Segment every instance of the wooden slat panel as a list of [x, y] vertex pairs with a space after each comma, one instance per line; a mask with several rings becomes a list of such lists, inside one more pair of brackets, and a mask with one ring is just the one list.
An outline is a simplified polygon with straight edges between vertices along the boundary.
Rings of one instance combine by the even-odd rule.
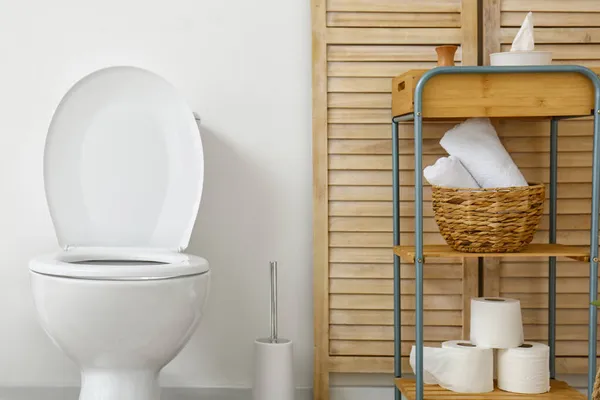
[[330, 124], [343, 123], [343, 124], [354, 123], [376, 123], [374, 124], [388, 123], [391, 119], [391, 109], [363, 109], [365, 110], [357, 109], [328, 109], [328, 120]]
[[[333, 77], [328, 79], [328, 91], [331, 93], [391, 93], [391, 86], [389, 78], [353, 78]], [[389, 130], [390, 124], [386, 124]], [[331, 138], [331, 132], [329, 134]]]
[[[393, 46], [343, 45], [331, 45], [328, 49], [328, 61], [398, 61], [402, 62], [413, 61], [422, 61], [437, 62], [436, 46], [417, 46], [413, 45]], [[456, 53], [455, 60], [460, 61], [463, 51], [459, 48]], [[389, 79], [387, 84], [391, 86]]]
[[374, 108], [389, 109], [391, 102], [391, 94], [359, 93], [354, 94], [340, 93], [331, 93], [328, 97], [328, 106], [334, 108], [359, 108], [376, 109]]
[[[330, 297], [330, 305], [331, 309], [368, 310], [393, 310], [393, 295], [354, 295], [332, 294]], [[461, 310], [462, 306], [462, 299], [460, 295], [446, 295], [442, 296], [436, 295], [425, 295], [423, 299], [424, 308], [430, 310]], [[415, 306], [415, 297], [411, 295], [401, 295], [401, 302], [402, 310], [414, 310]]]
[[[516, 298], [520, 300], [522, 308], [546, 309], [548, 304], [548, 294], [528, 293], [502, 293], [502, 297]], [[586, 294], [557, 294], [557, 307], [565, 309], [579, 309], [586, 306], [589, 301], [589, 296]]]
[[417, 27], [429, 27], [440, 28], [444, 27], [455, 28], [460, 28], [460, 13], [414, 13], [404, 12], [400, 13], [396, 12], [327, 12], [327, 24], [331, 27], [392, 27], [396, 28]]
[[404, 29], [384, 28], [328, 28], [327, 33], [327, 39], [329, 44], [375, 44], [379, 45], [390, 44], [460, 44], [461, 40], [461, 30], [456, 28], [408, 28]]
[[[520, 11], [527, 12], [531, 11], [554, 12], [600, 12], [600, 3], [593, 0], [570, 0], [566, 1], [562, 0], [529, 0], [525, 1], [521, 0], [502, 0], [501, 5], [502, 11]], [[591, 18], [595, 18], [592, 15]]]
[[[393, 311], [355, 310], [330, 310], [330, 323], [336, 325], [374, 325], [393, 326]], [[444, 311], [428, 310], [424, 312], [424, 324], [427, 326], [460, 326], [462, 322], [462, 316], [460, 311]], [[403, 323], [410, 326], [415, 324], [415, 311], [401, 311], [401, 318]]]
[[351, 11], [374, 12], [415, 12], [422, 13], [426, 12], [437, 13], [453, 13], [460, 12], [461, 8], [461, 4], [460, 0], [405, 0], [401, 1], [393, 0], [380, 0], [376, 1], [368, 0], [327, 0], [327, 11]]
[[[600, 15], [595, 16], [588, 13], [580, 12], [544, 12], [540, 13], [536, 13], [534, 17], [534, 25], [540, 27], [570, 27], [593, 26], [600, 26]], [[520, 27], [527, 13], [528, 12], [523, 11], [521, 12], [502, 12], [501, 17], [501, 25], [508, 27]]]
[[[330, 279], [330, 285], [329, 287], [330, 293], [339, 294], [393, 294], [393, 281], [386, 279], [354, 279], [347, 278], [343, 279]], [[429, 279], [424, 282], [424, 294], [461, 294], [462, 290], [462, 280], [440, 279]], [[415, 284], [414, 280], [402, 279], [401, 284], [401, 293], [406, 294], [415, 294]]]

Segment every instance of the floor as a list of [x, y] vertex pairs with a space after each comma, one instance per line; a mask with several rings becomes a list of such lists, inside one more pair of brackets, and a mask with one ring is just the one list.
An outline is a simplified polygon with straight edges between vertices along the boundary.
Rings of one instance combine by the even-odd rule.
[[[161, 400], [252, 400], [252, 392], [248, 389], [217, 388], [213, 389], [199, 388], [164, 388]], [[0, 400], [78, 400], [79, 388], [64, 388], [56, 387], [54, 388], [0, 388]], [[393, 400], [393, 390], [389, 387], [334, 387], [331, 391], [331, 400]], [[568, 382], [572, 386], [578, 388], [581, 392], [585, 392], [586, 377], [581, 375], [564, 375], [557, 378]], [[295, 400], [312, 400], [312, 394], [310, 389], [298, 389]]]

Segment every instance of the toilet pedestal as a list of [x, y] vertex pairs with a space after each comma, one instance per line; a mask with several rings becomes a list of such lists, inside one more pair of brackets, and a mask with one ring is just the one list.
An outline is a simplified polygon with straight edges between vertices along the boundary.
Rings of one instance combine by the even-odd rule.
[[84, 370], [81, 375], [82, 385], [79, 400], [160, 400], [160, 395], [161, 391], [158, 380], [159, 371], [111, 370], [104, 370], [97, 369], [93, 370]]

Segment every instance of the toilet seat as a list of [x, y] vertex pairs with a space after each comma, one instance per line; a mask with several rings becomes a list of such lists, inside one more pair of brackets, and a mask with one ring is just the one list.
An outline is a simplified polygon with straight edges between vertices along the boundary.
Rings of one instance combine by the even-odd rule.
[[76, 249], [35, 258], [30, 263], [31, 272], [58, 277], [97, 280], [159, 280], [206, 274], [209, 270], [209, 263], [203, 258], [183, 253], [152, 251], [136, 249]]
[[184, 100], [168, 82], [151, 72], [135, 67], [110, 67], [95, 72], [78, 81], [65, 95], [54, 113], [47, 135], [44, 156], [44, 178], [46, 197], [59, 244], [65, 251], [49, 256], [38, 257], [30, 262], [30, 270], [42, 274], [83, 279], [126, 280], [164, 279], [207, 273], [209, 264], [202, 258], [180, 253], [187, 248], [201, 199], [204, 173], [203, 149], [198, 127], [192, 112]]

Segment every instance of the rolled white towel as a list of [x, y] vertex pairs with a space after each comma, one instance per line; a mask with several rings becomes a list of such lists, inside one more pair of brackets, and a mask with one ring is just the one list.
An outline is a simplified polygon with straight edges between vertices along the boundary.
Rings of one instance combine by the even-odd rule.
[[461, 163], [458, 158], [451, 156], [449, 157], [443, 157], [437, 160], [434, 165], [426, 167], [423, 172], [425, 178], [430, 184], [443, 187], [458, 188], [476, 188], [480, 187], [475, 180]]
[[500, 141], [494, 128], [488, 118], [471, 118], [447, 131], [439, 143], [451, 156], [456, 156], [480, 186], [484, 188], [497, 187], [528, 186], [528, 183]]

